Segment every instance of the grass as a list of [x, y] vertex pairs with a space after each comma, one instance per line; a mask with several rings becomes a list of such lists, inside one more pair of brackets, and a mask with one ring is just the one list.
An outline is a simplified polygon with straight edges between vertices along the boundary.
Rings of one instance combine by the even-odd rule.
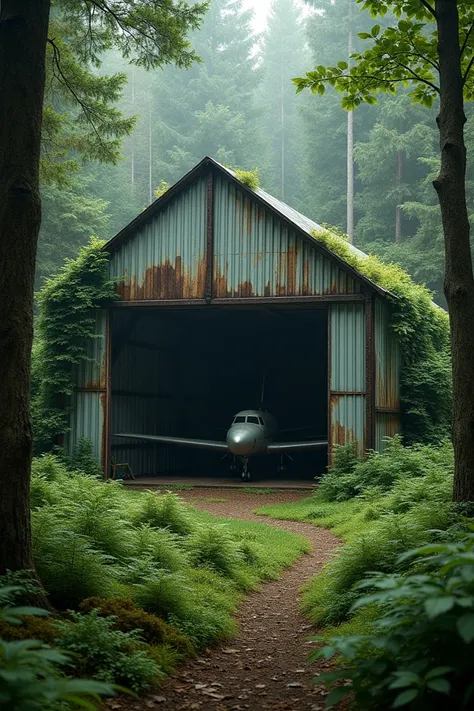
[[[161, 671], [169, 672], [174, 660], [182, 659], [183, 634], [191, 650], [196, 651], [236, 634], [235, 612], [242, 597], [259, 586], [262, 581], [277, 578], [283, 570], [310, 548], [306, 539], [265, 524], [212, 516], [183, 501], [177, 493], [131, 490], [116, 482], [105, 483], [83, 473], [70, 471], [57, 457], [47, 456], [34, 460], [31, 493], [34, 558], [37, 570], [55, 608], [61, 611], [74, 610], [91, 615], [98, 608], [110, 615], [117, 609], [116, 625], [127, 623], [126, 632], [130, 632], [130, 618], [145, 620], [148, 629], [163, 629], [164, 638], [159, 650], [151, 643], [136, 649], [158, 662]], [[226, 501], [220, 498], [202, 497], [206, 500]], [[100, 620], [89, 624], [100, 627]], [[145, 659], [142, 666], [152, 668]]]
[[244, 493], [249, 494], [261, 495], [274, 494], [279, 493], [280, 489], [270, 488], [259, 488], [245, 487], [241, 489]]
[[167, 491], [192, 491], [194, 487], [192, 485], [186, 484], [174, 483], [176, 484], [169, 484], [162, 487]]

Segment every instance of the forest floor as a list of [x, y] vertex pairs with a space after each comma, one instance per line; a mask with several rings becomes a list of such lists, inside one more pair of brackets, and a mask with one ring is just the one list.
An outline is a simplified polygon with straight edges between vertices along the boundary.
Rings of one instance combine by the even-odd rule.
[[277, 580], [263, 583], [258, 592], [250, 593], [242, 602], [238, 610], [239, 635], [231, 641], [207, 650], [197, 658], [184, 664], [157, 690], [139, 701], [117, 699], [108, 701], [105, 708], [120, 711], [146, 711], [151, 708], [166, 711], [323, 711], [327, 692], [322, 685], [315, 685], [312, 680], [319, 674], [329, 669], [329, 664], [321, 660], [310, 665], [307, 660], [312, 647], [307, 639], [316, 633], [300, 612], [300, 587], [311, 577], [316, 574], [334, 553], [339, 541], [329, 531], [307, 524], [258, 516], [252, 512], [261, 505], [299, 501], [308, 493], [288, 491], [261, 494], [225, 489], [178, 491], [183, 499], [216, 516], [263, 522], [303, 536], [311, 542], [312, 552], [304, 555]]

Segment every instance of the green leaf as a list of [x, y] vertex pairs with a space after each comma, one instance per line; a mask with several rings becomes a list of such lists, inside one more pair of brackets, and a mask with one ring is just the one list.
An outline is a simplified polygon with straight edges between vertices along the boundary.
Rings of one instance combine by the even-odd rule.
[[380, 32], [380, 26], [381, 25], [377, 24], [376, 25], [372, 27], [371, 34], [373, 38], [377, 37]]
[[432, 690], [448, 695], [451, 689], [451, 685], [448, 680], [439, 678], [437, 679], [433, 679], [427, 682], [427, 687]]
[[332, 690], [327, 697], [326, 702], [326, 707], [334, 706], [338, 703], [349, 694], [352, 690], [352, 685], [345, 685], [336, 688]]
[[348, 69], [348, 63], [344, 61], [339, 61], [337, 64], [338, 67], [343, 71], [347, 69]]
[[474, 613], [469, 613], [462, 616], [457, 620], [456, 625], [459, 634], [465, 643], [467, 644], [471, 643], [474, 639]]
[[399, 708], [408, 704], [415, 699], [418, 695], [418, 690], [414, 689], [410, 689], [405, 691], [398, 695], [392, 705], [392, 708]]
[[446, 666], [442, 667], [437, 667], [431, 670], [426, 674], [425, 678], [426, 680], [441, 676], [442, 676], [455, 670], [454, 669], [453, 667]]
[[430, 619], [432, 619], [450, 610], [454, 606], [455, 602], [455, 598], [451, 596], [447, 596], [443, 597], [433, 598], [425, 600], [424, 606], [427, 614]]

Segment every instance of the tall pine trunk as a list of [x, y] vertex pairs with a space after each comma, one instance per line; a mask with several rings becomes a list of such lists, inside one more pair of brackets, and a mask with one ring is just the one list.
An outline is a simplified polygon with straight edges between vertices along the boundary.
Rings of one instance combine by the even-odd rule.
[[0, 7], [0, 389], [0, 575], [7, 570], [33, 569], [29, 505], [29, 488], [32, 452], [32, 431], [29, 408], [30, 364], [33, 330], [33, 294], [37, 241], [41, 218], [41, 206], [39, 192], [39, 174], [41, 123], [45, 76], [45, 59], [50, 0], [1, 0]]
[[464, 125], [466, 120], [463, 103], [463, 80], [461, 72], [458, 13], [456, 0], [436, 0], [435, 7], [437, 17], [440, 76], [440, 110], [438, 118], [441, 154], [441, 167], [439, 176], [434, 182], [441, 208], [444, 236], [446, 260], [444, 290], [449, 310], [452, 347], [453, 397], [453, 440], [455, 460], [454, 501], [474, 501], [474, 283], [470, 245], [470, 229], [465, 194], [466, 150], [464, 140]]
[[[395, 240], [397, 243], [401, 241], [402, 233], [402, 212], [401, 208], [398, 204], [396, 207], [395, 222]], [[396, 184], [399, 189], [402, 182], [403, 166], [403, 155], [402, 151], [397, 151], [397, 163]]]

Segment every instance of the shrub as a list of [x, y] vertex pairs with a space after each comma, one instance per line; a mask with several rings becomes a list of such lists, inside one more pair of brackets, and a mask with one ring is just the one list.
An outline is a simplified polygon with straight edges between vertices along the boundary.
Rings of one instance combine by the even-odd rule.
[[184, 618], [189, 612], [192, 606], [190, 599], [191, 590], [188, 586], [184, 577], [162, 571], [157, 577], [146, 581], [133, 587], [133, 599], [138, 605], [147, 611], [165, 619], [172, 614], [180, 618]]
[[227, 612], [202, 605], [197, 604], [190, 608], [186, 616], [180, 618], [171, 613], [169, 619], [170, 623], [174, 625], [190, 638], [197, 650], [206, 648], [208, 645], [231, 638], [236, 634], [237, 628], [235, 621]]
[[187, 558], [179, 544], [179, 537], [166, 531], [153, 529], [150, 525], [143, 524], [133, 531], [133, 554], [138, 557], [147, 559], [152, 561], [160, 568], [172, 572], [180, 570], [187, 565]]
[[320, 500], [331, 501], [346, 501], [358, 495], [371, 492], [376, 497], [392, 488], [395, 484], [418, 477], [422, 477], [434, 472], [440, 481], [443, 475], [448, 483], [453, 469], [453, 457], [451, 444], [445, 442], [441, 446], [425, 445], [402, 446], [401, 437], [397, 436], [388, 442], [383, 453], [370, 453], [365, 461], [353, 461], [350, 444], [337, 448], [334, 465], [326, 476], [321, 480], [317, 495]]
[[243, 561], [243, 556], [236, 541], [231, 537], [224, 527], [210, 527], [201, 526], [189, 540], [188, 545], [191, 557], [191, 560], [194, 565], [207, 567], [222, 575], [232, 578], [236, 575], [237, 568]]
[[103, 480], [103, 473], [93, 449], [93, 443], [90, 438], [82, 437], [75, 443], [72, 454], [68, 459], [69, 468], [75, 471], [79, 471], [90, 476], [97, 477]]
[[174, 648], [182, 654], [190, 654], [192, 649], [187, 638], [175, 628], [167, 624], [157, 616], [150, 614], [139, 608], [131, 599], [117, 598], [101, 598], [97, 597], [85, 599], [81, 604], [80, 609], [84, 614], [96, 610], [98, 615], [108, 617], [113, 617], [113, 629], [117, 629], [123, 632], [131, 632], [138, 629], [143, 640], [150, 645], [161, 645], [165, 644]]
[[[75, 680], [64, 678], [62, 668], [68, 661], [66, 656], [34, 639], [6, 641], [0, 631], [0, 707], [12, 711], [38, 711], [49, 708], [56, 704], [61, 704], [61, 708], [66, 708], [62, 702], [71, 702], [75, 708], [83, 707], [93, 711], [98, 708], [92, 701], [99, 701], [100, 696], [112, 695], [114, 690], [111, 685], [89, 680]], [[46, 616], [46, 612], [37, 608], [13, 607], [11, 603], [17, 593], [25, 592], [22, 588], [12, 586], [0, 589], [0, 622], [2, 632], [6, 624], [8, 628], [16, 626], [20, 629], [26, 625], [31, 630], [35, 629], [30, 620], [39, 615]]]
[[331, 638], [323, 649], [316, 652], [313, 656], [329, 658], [337, 654], [342, 658], [343, 668], [325, 677], [327, 683], [341, 677], [349, 682], [334, 691], [328, 701], [333, 704], [345, 693], [354, 692], [358, 705], [363, 709], [396, 708], [408, 707], [414, 711], [472, 708], [474, 691], [474, 535], [472, 531], [460, 541], [429, 546], [409, 552], [399, 559], [400, 565], [412, 561], [416, 568], [425, 568], [425, 574], [410, 574], [405, 577], [395, 574], [371, 576], [359, 585], [362, 590], [369, 588], [375, 591], [359, 600], [356, 605], [357, 610], [377, 605], [380, 614], [372, 624], [374, 631], [370, 634]]
[[238, 180], [245, 185], [253, 190], [258, 190], [260, 182], [259, 177], [259, 170], [258, 168], [253, 171], [235, 170], [235, 175]]
[[172, 532], [182, 536], [189, 535], [193, 529], [193, 524], [191, 520], [187, 509], [182, 503], [176, 494], [169, 493], [162, 496], [152, 492], [146, 492], [141, 495], [139, 505], [135, 515], [135, 522], [139, 524], [147, 524], [155, 528], [165, 528]]
[[72, 531], [48, 508], [32, 513], [33, 543], [33, 551], [36, 569], [41, 580], [51, 599], [52, 604], [61, 610], [77, 606], [85, 598], [106, 593], [110, 589], [112, 573], [111, 560], [106, 556], [93, 548], [88, 540]]
[[101, 617], [95, 609], [88, 614], [71, 612], [71, 622], [58, 623], [58, 627], [61, 632], [61, 647], [74, 655], [73, 665], [75, 673], [90, 674], [105, 682], [122, 684], [136, 692], [142, 691], [162, 677], [162, 672], [158, 666], [148, 655], [145, 647], [142, 642], [138, 631], [123, 632], [114, 628], [114, 620], [110, 617]]

